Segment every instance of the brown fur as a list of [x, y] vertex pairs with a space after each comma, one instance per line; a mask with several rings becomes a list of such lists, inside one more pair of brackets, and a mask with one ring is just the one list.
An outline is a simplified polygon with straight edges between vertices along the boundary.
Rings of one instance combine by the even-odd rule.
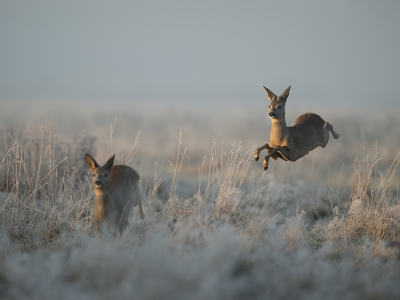
[[85, 159], [87, 166], [92, 172], [93, 176], [92, 183], [95, 195], [94, 208], [94, 218], [96, 229], [101, 233], [107, 228], [113, 235], [122, 234], [128, 223], [128, 219], [135, 205], [139, 206], [140, 217], [143, 219], [144, 215], [142, 208], [140, 191], [138, 183], [139, 181], [139, 175], [131, 168], [125, 165], [113, 165], [115, 156], [114, 154], [102, 167], [87, 153]]
[[265, 158], [263, 164], [267, 171], [269, 159], [275, 160], [280, 158], [286, 161], [295, 161], [304, 156], [314, 149], [319, 146], [323, 148], [327, 146], [330, 131], [335, 139], [339, 138], [339, 134], [334, 131], [332, 125], [324, 121], [319, 115], [312, 113], [305, 113], [297, 118], [294, 125], [290, 127], [286, 127], [285, 114], [285, 109], [286, 101], [289, 95], [290, 86], [278, 97], [268, 89], [264, 87], [268, 98], [270, 102], [269, 109], [269, 114], [272, 124], [270, 135], [270, 144], [267, 143], [254, 151], [254, 157], [256, 161], [259, 159], [259, 154], [264, 148], [269, 153]]

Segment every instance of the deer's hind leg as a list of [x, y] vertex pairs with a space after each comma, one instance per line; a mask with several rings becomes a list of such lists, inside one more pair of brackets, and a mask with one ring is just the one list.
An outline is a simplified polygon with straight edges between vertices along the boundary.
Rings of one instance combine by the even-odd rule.
[[256, 148], [254, 152], [254, 157], [255, 161], [258, 161], [259, 159], [259, 155], [260, 151], [264, 150], [265, 148], [268, 153], [269, 153], [273, 150], [272, 146], [271, 148], [267, 142], [266, 144], [260, 147], [261, 148]]
[[329, 130], [332, 134], [335, 139], [338, 139], [340, 135], [341, 134], [337, 133], [333, 130], [333, 126], [327, 122], [329, 125]]
[[330, 131], [335, 139], [339, 138], [339, 134], [338, 134], [333, 130], [333, 126], [328, 122], [325, 122], [325, 125], [324, 125], [322, 134], [320, 136], [321, 147], [324, 148], [325, 148], [328, 143], [329, 139], [329, 133]]
[[117, 230], [115, 233], [116, 236], [117, 232], [119, 236], [122, 236], [125, 229], [129, 224], [128, 217], [130, 215], [127, 215], [123, 214], [119, 219], [118, 224], [116, 224]]
[[323, 131], [319, 133], [320, 146], [323, 148], [325, 148], [328, 143], [329, 139], [329, 133], [331, 125], [330, 126], [329, 122], [325, 122], [325, 124], [322, 130]]

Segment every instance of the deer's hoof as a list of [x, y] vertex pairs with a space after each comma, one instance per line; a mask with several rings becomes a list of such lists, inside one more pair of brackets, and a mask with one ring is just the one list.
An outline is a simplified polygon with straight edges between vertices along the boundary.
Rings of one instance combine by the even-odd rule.
[[268, 168], [268, 161], [266, 160], [264, 160], [263, 164], [265, 172]]
[[256, 162], [257, 161], [259, 160], [259, 153], [258, 149], [255, 149], [254, 154], [253, 155], [255, 156], [253, 156]]

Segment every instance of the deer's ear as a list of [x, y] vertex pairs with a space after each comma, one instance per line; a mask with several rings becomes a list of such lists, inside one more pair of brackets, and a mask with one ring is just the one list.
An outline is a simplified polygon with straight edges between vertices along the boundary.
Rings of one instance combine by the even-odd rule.
[[266, 92], [267, 96], [269, 100], [270, 101], [271, 101], [277, 97], [274, 93], [264, 86], [263, 86]]
[[289, 93], [291, 86], [290, 86], [286, 89], [285, 90], [281, 95], [280, 98], [284, 101], [286, 101], [287, 97], [288, 99]]
[[85, 156], [85, 160], [86, 164], [91, 171], [92, 171], [98, 167], [99, 167], [99, 165], [96, 161], [96, 160], [92, 158], [89, 154], [86, 154]]
[[105, 168], [110, 169], [111, 169], [112, 165], [113, 167], [115, 156], [115, 154], [111, 156], [104, 165]]

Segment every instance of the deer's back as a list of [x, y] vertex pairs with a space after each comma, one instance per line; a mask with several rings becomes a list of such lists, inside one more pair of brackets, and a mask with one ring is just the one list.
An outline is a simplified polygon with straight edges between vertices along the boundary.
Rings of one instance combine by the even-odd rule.
[[140, 194], [139, 187], [138, 183], [140, 178], [136, 171], [129, 167], [125, 165], [114, 165], [111, 170], [110, 177], [110, 195], [114, 204], [119, 208], [124, 208], [128, 204], [134, 206], [140, 202]]
[[131, 167], [124, 165], [114, 165], [111, 170], [110, 177], [110, 187], [111, 189], [120, 188], [129, 184], [138, 182], [140, 177], [139, 176], [136, 171], [131, 168]]
[[294, 127], [320, 127], [324, 126], [325, 122], [320, 116], [314, 113], [305, 113], [296, 118]]
[[295, 146], [292, 153], [293, 156], [292, 159], [294, 161], [303, 156], [307, 154], [312, 150], [321, 145], [320, 139], [324, 129], [325, 121], [321, 117], [316, 114], [312, 113], [307, 113], [299, 116], [295, 121], [295, 125], [288, 127], [290, 133]]

